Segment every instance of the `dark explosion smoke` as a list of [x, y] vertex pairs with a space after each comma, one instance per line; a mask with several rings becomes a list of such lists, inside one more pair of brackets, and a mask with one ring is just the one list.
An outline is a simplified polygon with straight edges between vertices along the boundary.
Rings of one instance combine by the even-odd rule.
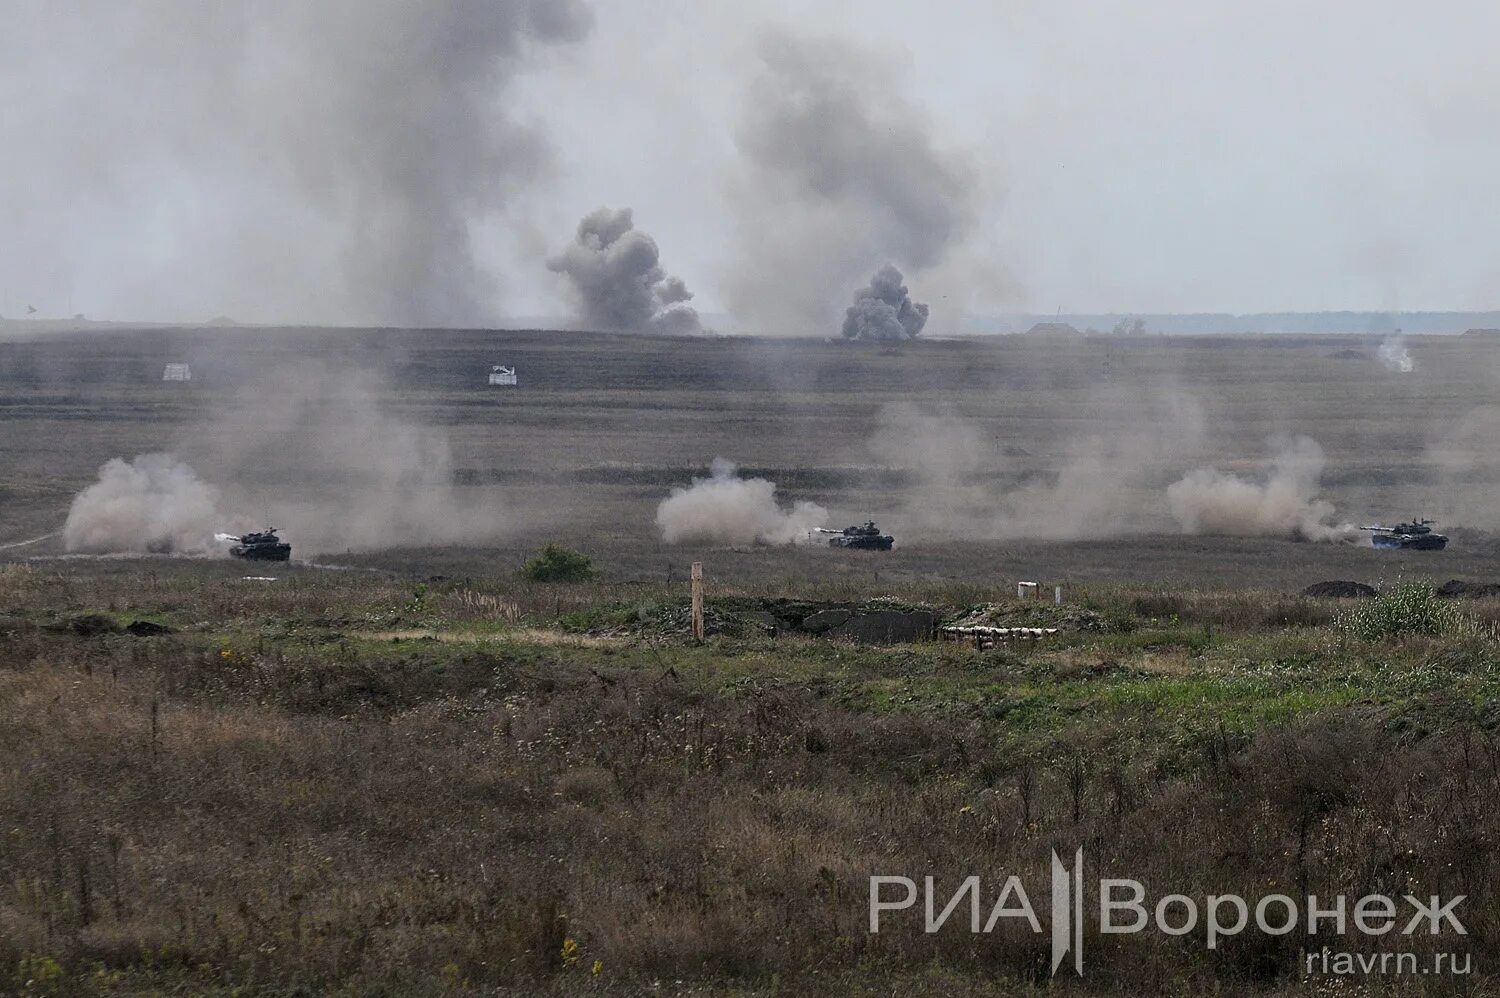
[[699, 315], [687, 302], [693, 297], [681, 279], [667, 274], [660, 265], [658, 244], [645, 232], [634, 228], [631, 209], [599, 208], [584, 217], [579, 224], [574, 242], [547, 262], [549, 269], [567, 276], [577, 299], [581, 319], [599, 329], [689, 335], [703, 332]]
[[949, 150], [938, 140], [930, 113], [907, 98], [899, 61], [831, 38], [805, 38], [773, 31], [762, 38], [759, 52], [764, 70], [751, 84], [737, 137], [744, 164], [731, 192], [742, 213], [734, 228], [739, 253], [725, 287], [735, 317], [778, 332], [817, 332], [836, 320], [838, 303], [828, 290], [853, 286], [881, 262], [893, 261], [920, 273], [949, 264], [974, 229], [979, 197], [978, 174], [968, 154]]
[[[30, 233], [50, 253], [106, 258], [140, 253], [141, 232], [170, 231], [176, 267], [160, 260], [157, 269], [181, 282], [188, 271], [214, 306], [327, 321], [469, 326], [492, 316], [495, 280], [476, 262], [470, 227], [502, 212], [514, 191], [541, 173], [549, 156], [541, 134], [507, 113], [507, 87], [539, 46], [579, 41], [592, 28], [592, 10], [581, 0], [266, 0], [253, 3], [202, 3], [191, 0], [132, 0], [77, 9], [53, 3], [10, 4], [0, 54], [12, 80], [26, 80], [26, 100], [4, 119], [8, 135], [27, 135], [26, 162], [0, 163], [0, 187], [34, 191], [6, 220], [11, 232]], [[87, 240], [57, 220], [79, 202], [90, 204]], [[144, 301], [185, 300], [181, 288], [146, 289]]]
[[847, 309], [842, 330], [843, 336], [848, 339], [891, 342], [913, 338], [920, 334], [927, 321], [929, 306], [911, 300], [901, 272], [892, 265], [886, 265], [876, 272], [868, 286], [855, 291], [853, 304]]

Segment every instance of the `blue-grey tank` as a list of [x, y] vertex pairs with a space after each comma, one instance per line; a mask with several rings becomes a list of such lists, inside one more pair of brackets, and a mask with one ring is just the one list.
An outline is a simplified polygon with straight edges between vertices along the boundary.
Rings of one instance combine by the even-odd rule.
[[1433, 520], [1415, 518], [1410, 521], [1399, 523], [1390, 527], [1375, 525], [1360, 528], [1372, 532], [1372, 546], [1380, 549], [1443, 550], [1448, 542], [1448, 537], [1432, 530]]

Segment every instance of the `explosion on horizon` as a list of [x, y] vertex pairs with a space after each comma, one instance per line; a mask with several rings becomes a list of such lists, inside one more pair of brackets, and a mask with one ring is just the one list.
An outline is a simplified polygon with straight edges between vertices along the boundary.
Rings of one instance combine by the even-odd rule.
[[1404, 337], [1398, 333], [1384, 340], [1378, 350], [1378, 357], [1383, 366], [1389, 371], [1396, 373], [1412, 373], [1415, 369], [1415, 362], [1406, 344]]
[[568, 277], [582, 320], [599, 329], [689, 336], [704, 332], [698, 312], [688, 303], [693, 296], [681, 278], [670, 275], [661, 267], [658, 245], [650, 235], [634, 227], [632, 210], [601, 207], [583, 217], [578, 226], [574, 242], [546, 262], [549, 269]]
[[895, 266], [887, 264], [875, 273], [868, 286], [856, 290], [852, 304], [847, 308], [841, 334], [847, 339], [886, 342], [897, 342], [918, 337], [928, 320], [929, 305], [913, 302], [903, 281], [903, 275]]
[[823, 39], [770, 30], [759, 41], [760, 72], [750, 81], [736, 138], [741, 155], [740, 168], [731, 181], [738, 214], [732, 229], [736, 256], [723, 292], [738, 320], [778, 333], [816, 333], [837, 320], [838, 295], [884, 261], [896, 261], [922, 275], [952, 264], [983, 218], [980, 175], [971, 152], [949, 147], [933, 112], [907, 95], [907, 82], [899, 64], [844, 37]]

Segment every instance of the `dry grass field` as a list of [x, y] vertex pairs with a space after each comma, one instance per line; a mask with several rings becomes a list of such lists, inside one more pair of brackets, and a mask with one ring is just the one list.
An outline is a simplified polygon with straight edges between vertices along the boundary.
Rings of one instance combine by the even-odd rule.
[[[550, 333], [212, 329], [124, 331], [0, 340], [0, 994], [532, 995], [1488, 994], [1500, 965], [1496, 797], [1500, 789], [1500, 598], [1439, 600], [1421, 582], [1500, 579], [1487, 499], [1500, 471], [1484, 450], [1498, 345], [1458, 338], [1413, 340], [1415, 372], [1388, 373], [1360, 339], [935, 341], [881, 353], [839, 343], [661, 339]], [[446, 433], [458, 496], [498, 512], [471, 543], [414, 538], [262, 567], [227, 559], [66, 555], [53, 532], [108, 458], [173, 449], [253, 515], [275, 517], [298, 553], [298, 512], [354, 502], [345, 482], [282, 429], [247, 464], [222, 418], [247, 397], [276, 400], [297, 371], [379, 370], [381, 415]], [[1091, 876], [1134, 877], [1161, 894], [1463, 896], [1464, 935], [1239, 934], [1207, 949], [1201, 927], [1185, 936], [1084, 934], [1086, 975], [1051, 974], [1049, 938], [1011, 920], [991, 935], [923, 931], [919, 908], [867, 932], [870, 875], [934, 876], [951, 894], [965, 875], [983, 879], [987, 908], [1006, 876], [1019, 874], [1045, 919], [1049, 856], [1081, 848]], [[1275, 434], [1310, 434], [1327, 452], [1321, 493], [1354, 523], [1429, 512], [1454, 539], [1444, 553], [1402, 553], [1273, 538], [1182, 536], [1165, 506], [1164, 487], [1200, 463], [1257, 477]], [[830, 510], [836, 524], [873, 516], [898, 539], [894, 552], [666, 546], [652, 522], [658, 501], [721, 455]], [[762, 624], [836, 603], [1058, 628], [1038, 642], [865, 644]], [[967, 461], [936, 500], [921, 468], [872, 443], [888, 404], [908, 403], [970, 441]], [[1322, 948], [1468, 957], [1469, 974], [1345, 977], [1306, 973], [1305, 954]], [[546, 540], [581, 548], [600, 571], [586, 583], [535, 583], [517, 569]], [[709, 635], [698, 644], [686, 633], [687, 567], [707, 562]], [[1378, 601], [1311, 599], [1296, 591], [1325, 578], [1381, 584]], [[1015, 580], [1065, 584], [1063, 608], [1016, 600]], [[967, 519], [952, 497], [1020, 496], [999, 515]], [[518, 366], [517, 390], [483, 385], [494, 363]], [[160, 382], [167, 361], [191, 363], [191, 383]], [[350, 425], [348, 437], [378, 461], [380, 444]]]

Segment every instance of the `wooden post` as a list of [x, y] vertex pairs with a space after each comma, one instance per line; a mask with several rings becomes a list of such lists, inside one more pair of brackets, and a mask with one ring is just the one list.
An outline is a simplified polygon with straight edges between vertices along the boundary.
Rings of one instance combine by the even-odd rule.
[[691, 568], [691, 618], [692, 635], [695, 641], [700, 642], [704, 640], [705, 631], [703, 601], [703, 567], [701, 562], [693, 562]]

